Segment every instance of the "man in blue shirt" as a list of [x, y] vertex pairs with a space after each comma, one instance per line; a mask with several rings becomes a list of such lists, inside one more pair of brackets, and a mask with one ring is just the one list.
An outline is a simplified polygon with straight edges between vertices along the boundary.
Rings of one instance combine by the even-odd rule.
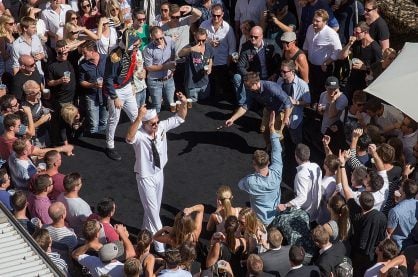
[[[292, 104], [290, 98], [282, 89], [279, 85], [273, 82], [260, 80], [260, 75], [256, 72], [248, 72], [244, 78], [244, 84], [246, 88], [247, 94], [245, 103], [226, 121], [225, 125], [228, 127], [232, 126], [235, 121], [246, 113], [254, 100], [265, 106], [263, 113], [263, 124], [267, 125], [269, 116], [271, 111], [274, 111], [276, 116], [275, 123], [275, 129], [279, 134], [280, 139], [283, 139], [282, 130], [284, 125], [288, 126], [290, 122], [290, 115], [292, 111]], [[263, 133], [267, 148], [270, 144], [270, 132], [268, 132], [269, 126], [265, 126], [266, 132]]]
[[108, 113], [106, 108], [107, 104], [107, 99], [104, 97], [102, 88], [106, 62], [106, 55], [98, 54], [96, 42], [92, 40], [88, 40], [81, 45], [82, 53], [84, 57], [80, 64], [80, 68], [79, 83], [83, 90], [86, 103], [88, 122], [88, 132], [92, 134], [104, 132], [106, 128]]
[[305, 106], [311, 104], [311, 96], [309, 92], [309, 87], [307, 83], [296, 75], [296, 63], [292, 60], [287, 60], [282, 62], [280, 71], [281, 77], [277, 82], [286, 93], [289, 97], [293, 105], [289, 126], [288, 130], [292, 141], [296, 145], [302, 142], [302, 129], [303, 111]]
[[7, 190], [10, 186], [10, 178], [7, 173], [6, 169], [2, 168], [1, 170], [0, 168], [0, 201], [8, 210], [12, 211], [11, 200], [11, 196], [9, 192]]
[[275, 113], [273, 110], [270, 114], [269, 129], [270, 127], [272, 149], [271, 158], [271, 164], [269, 161], [269, 156], [264, 150], [256, 150], [253, 155], [253, 165], [255, 172], [241, 179], [238, 185], [240, 189], [246, 191], [250, 196], [251, 207], [255, 212], [260, 220], [266, 225], [270, 224], [276, 214], [276, 208], [279, 204], [281, 195], [280, 186], [282, 178], [282, 170], [283, 166], [281, 153], [282, 151], [279, 135], [275, 132]]
[[417, 223], [418, 200], [414, 199], [418, 191], [418, 187], [416, 183], [410, 179], [406, 179], [402, 184], [399, 190], [402, 200], [393, 208], [389, 211], [388, 218], [387, 228], [386, 230], [388, 235], [396, 242], [398, 246], [401, 250], [405, 249], [408, 245], [414, 244], [414, 240], [412, 239], [411, 232], [414, 227]]

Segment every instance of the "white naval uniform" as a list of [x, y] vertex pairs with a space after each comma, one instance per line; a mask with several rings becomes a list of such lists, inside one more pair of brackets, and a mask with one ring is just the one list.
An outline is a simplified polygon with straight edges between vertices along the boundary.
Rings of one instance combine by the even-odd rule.
[[[152, 232], [153, 234], [162, 228], [162, 224], [159, 215], [164, 184], [164, 180], [163, 169], [167, 162], [167, 138], [166, 133], [179, 125], [185, 121], [179, 116], [175, 115], [159, 123], [155, 142], [160, 158], [161, 169], [154, 166], [151, 144], [152, 137], [142, 128], [139, 128], [133, 140], [129, 142], [134, 148], [136, 160], [135, 161], [134, 172], [136, 173], [136, 177], [140, 199], [142, 203], [144, 211], [143, 222], [142, 227]], [[157, 252], [164, 252], [164, 244], [155, 242]]]

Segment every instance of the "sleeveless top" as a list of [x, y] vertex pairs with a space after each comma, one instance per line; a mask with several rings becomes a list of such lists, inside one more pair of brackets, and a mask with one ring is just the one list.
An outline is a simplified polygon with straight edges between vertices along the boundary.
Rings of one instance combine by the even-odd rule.
[[329, 225], [332, 231], [332, 233], [330, 237], [330, 241], [333, 242], [337, 241], [339, 232], [338, 223], [334, 220], [330, 220], [327, 224]]
[[296, 64], [296, 61], [299, 55], [303, 53], [303, 50], [299, 49], [289, 60], [293, 60]]
[[[214, 213], [216, 217], [217, 222], [216, 227], [216, 232], [220, 232], [224, 231], [224, 228], [225, 220], [221, 215], [220, 213]], [[234, 216], [236, 216], [238, 218], [241, 208], [234, 208], [235, 210]]]
[[148, 253], [146, 253], [148, 254], [143, 257], [139, 259], [140, 263], [139, 271], [139, 275], [140, 277], [145, 276], [144, 271], [145, 265], [145, 261], [148, 256], [152, 254]]

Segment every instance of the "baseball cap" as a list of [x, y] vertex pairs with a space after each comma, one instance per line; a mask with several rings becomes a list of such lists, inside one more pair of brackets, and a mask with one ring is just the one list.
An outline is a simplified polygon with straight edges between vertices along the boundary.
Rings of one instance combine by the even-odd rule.
[[292, 42], [296, 40], [296, 36], [295, 32], [285, 32], [281, 37], [281, 41], [288, 42]]
[[100, 258], [102, 262], [109, 262], [112, 260], [122, 256], [124, 253], [124, 249], [123, 245], [121, 241], [116, 241], [114, 242], [105, 244], [99, 251], [99, 258]]
[[331, 76], [326, 79], [325, 87], [328, 89], [338, 89], [339, 87], [339, 82], [338, 78], [334, 77], [335, 76]]

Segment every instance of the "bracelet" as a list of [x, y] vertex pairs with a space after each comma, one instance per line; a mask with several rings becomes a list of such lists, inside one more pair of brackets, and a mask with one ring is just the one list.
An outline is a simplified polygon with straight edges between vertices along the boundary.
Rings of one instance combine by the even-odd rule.
[[340, 165], [339, 168], [345, 168], [345, 165]]

